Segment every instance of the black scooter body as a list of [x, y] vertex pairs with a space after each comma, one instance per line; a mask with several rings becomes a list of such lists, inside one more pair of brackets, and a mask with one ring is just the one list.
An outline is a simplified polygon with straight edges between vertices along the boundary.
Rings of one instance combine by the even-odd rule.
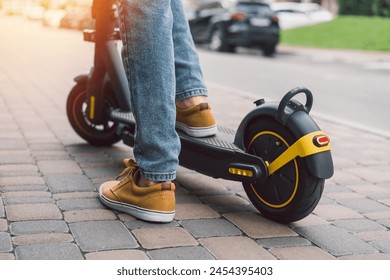
[[[298, 220], [310, 214], [319, 201], [324, 187], [324, 180], [333, 176], [333, 166], [329, 143], [329, 139], [309, 115], [314, 100], [310, 91], [302, 86], [287, 92], [280, 102], [266, 102], [262, 99], [255, 101], [256, 107], [245, 116], [236, 130], [219, 126], [217, 134], [213, 137], [201, 138], [194, 138], [178, 131], [181, 142], [180, 165], [212, 177], [242, 182], [244, 189], [252, 203], [265, 217], [280, 222], [289, 222]], [[111, 0], [94, 0], [92, 9], [96, 24], [96, 30], [84, 30], [84, 40], [95, 43], [94, 64], [89, 74], [76, 76], [75, 80], [76, 84], [70, 92], [67, 102], [67, 115], [72, 126], [79, 135], [91, 144], [101, 146], [111, 145], [121, 140], [127, 145], [133, 147], [136, 123], [131, 110], [129, 86], [115, 40], [120, 40], [119, 32], [114, 23], [114, 11]], [[306, 94], [306, 104], [304, 105], [292, 98], [301, 93]]]

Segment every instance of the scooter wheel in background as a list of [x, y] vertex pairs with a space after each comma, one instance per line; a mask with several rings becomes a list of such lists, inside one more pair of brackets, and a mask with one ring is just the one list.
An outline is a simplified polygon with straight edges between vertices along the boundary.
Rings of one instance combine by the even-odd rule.
[[[243, 183], [245, 191], [252, 203], [266, 218], [283, 223], [287, 223], [299, 220], [310, 214], [317, 205], [322, 195], [324, 184], [324, 179], [320, 179], [310, 174], [303, 159], [301, 158], [296, 158], [269, 176], [266, 182], [262, 183]], [[245, 145], [247, 152], [260, 157], [265, 161], [271, 163], [291, 145], [297, 140], [288, 128], [284, 126], [271, 117], [262, 117], [251, 122], [245, 133]]]
[[[78, 135], [91, 144], [97, 146], [109, 146], [117, 142], [121, 139], [116, 133], [116, 124], [108, 120], [108, 118], [101, 124], [97, 125], [91, 122], [87, 117], [87, 83], [77, 83], [72, 89], [69, 94], [66, 107], [67, 111], [67, 115], [71, 125]], [[112, 93], [107, 89], [104, 99], [107, 109], [110, 107], [116, 107], [117, 103]]]

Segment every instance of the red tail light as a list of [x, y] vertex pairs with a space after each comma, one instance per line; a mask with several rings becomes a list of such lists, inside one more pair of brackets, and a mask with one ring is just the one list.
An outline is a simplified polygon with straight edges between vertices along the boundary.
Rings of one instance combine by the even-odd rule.
[[330, 142], [330, 138], [328, 136], [324, 135], [318, 135], [313, 138], [313, 142], [315, 146], [320, 147], [327, 146]]
[[247, 17], [248, 16], [244, 13], [235, 13], [231, 15], [231, 19], [235, 21], [245, 20]]

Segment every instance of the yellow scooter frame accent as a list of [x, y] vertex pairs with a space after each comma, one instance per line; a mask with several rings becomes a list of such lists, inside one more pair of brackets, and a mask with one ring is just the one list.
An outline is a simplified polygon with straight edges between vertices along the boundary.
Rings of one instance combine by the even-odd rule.
[[323, 131], [315, 131], [304, 136], [299, 139], [285, 151], [277, 158], [272, 162], [268, 166], [269, 175], [271, 175], [289, 162], [297, 157], [301, 157], [301, 158], [309, 156], [315, 154], [331, 150], [331, 146], [328, 142], [323, 146], [316, 146], [314, 140], [317, 136], [327, 136]]

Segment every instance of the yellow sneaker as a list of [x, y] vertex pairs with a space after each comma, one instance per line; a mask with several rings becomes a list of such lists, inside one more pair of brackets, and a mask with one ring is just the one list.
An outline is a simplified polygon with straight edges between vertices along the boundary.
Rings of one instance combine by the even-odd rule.
[[215, 135], [217, 132], [217, 127], [215, 119], [210, 107], [209, 103], [202, 103], [186, 109], [182, 109], [176, 108], [176, 128], [183, 131], [187, 134], [193, 137], [207, 137]]
[[125, 177], [120, 181], [109, 181], [102, 184], [99, 190], [99, 196], [102, 203], [108, 207], [118, 211], [127, 213], [135, 217], [146, 221], [157, 222], [170, 222], [173, 220], [175, 213], [175, 185], [172, 183], [161, 183], [145, 187], [136, 186], [135, 179], [139, 169], [135, 161], [126, 159], [124, 162], [126, 166], [125, 170], [117, 177]]

